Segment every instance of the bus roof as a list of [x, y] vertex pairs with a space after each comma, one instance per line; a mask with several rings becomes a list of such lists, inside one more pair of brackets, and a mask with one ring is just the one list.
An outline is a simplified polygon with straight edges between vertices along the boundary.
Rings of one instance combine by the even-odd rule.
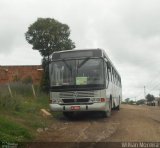
[[[77, 49], [69, 50], [59, 51], [53, 52], [51, 56], [52, 58], [52, 60], [65, 59], [71, 58], [86, 57], [103, 57], [107, 59], [111, 64], [112, 66], [119, 76], [120, 76], [118, 72], [113, 64], [109, 58], [105, 50], [103, 49], [98, 48], [94, 49]], [[75, 52], [80, 52], [77, 54], [75, 54]], [[84, 53], [85, 51], [85, 55]], [[72, 53], [74, 54], [71, 54]], [[81, 53], [83, 54], [80, 54]]]

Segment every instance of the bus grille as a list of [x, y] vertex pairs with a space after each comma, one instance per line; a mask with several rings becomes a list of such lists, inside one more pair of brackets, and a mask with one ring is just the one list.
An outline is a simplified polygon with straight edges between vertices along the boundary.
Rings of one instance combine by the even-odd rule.
[[93, 91], [75, 91], [77, 92], [73, 91], [70, 91], [66, 92], [60, 92], [59, 97], [60, 95], [60, 98], [64, 99], [62, 98], [66, 99], [64, 98], [68, 99], [66, 98], [70, 99], [75, 98], [79, 98], [94, 97], [95, 96], [95, 92]]
[[89, 102], [89, 98], [85, 98], [81, 99], [63, 99], [61, 100], [65, 103], [73, 103], [77, 102], [80, 103], [84, 103]]

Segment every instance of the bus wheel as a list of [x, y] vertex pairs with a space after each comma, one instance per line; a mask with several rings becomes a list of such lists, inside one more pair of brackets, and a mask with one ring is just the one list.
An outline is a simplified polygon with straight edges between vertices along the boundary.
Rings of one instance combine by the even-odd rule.
[[72, 118], [74, 113], [75, 112], [63, 112], [63, 115], [68, 118]]
[[116, 110], [120, 110], [120, 106], [119, 104], [116, 108]]
[[119, 100], [119, 104], [116, 108], [116, 110], [120, 110], [120, 98]]
[[111, 110], [112, 106], [111, 103], [111, 99], [109, 102], [109, 110], [103, 112], [103, 116], [106, 117], [110, 117], [111, 115]]

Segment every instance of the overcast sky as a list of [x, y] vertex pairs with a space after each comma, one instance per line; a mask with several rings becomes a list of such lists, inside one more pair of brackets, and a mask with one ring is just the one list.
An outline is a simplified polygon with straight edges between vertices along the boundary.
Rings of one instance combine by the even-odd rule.
[[0, 65], [30, 65], [41, 64], [41, 57], [38, 51], [34, 51], [31, 45], [29, 45], [25, 39], [24, 34], [27, 30], [28, 26], [38, 19], [38, 17], [48, 17], [56, 19], [61, 22], [68, 24], [71, 30], [71, 38], [76, 44], [76, 48], [101, 48], [106, 49], [108, 55], [121, 75], [123, 88], [123, 98], [129, 97], [133, 99], [140, 99], [144, 97], [143, 88], [145, 84], [146, 88], [146, 93], [151, 93], [157, 96], [159, 95], [160, 83], [160, 0], [0, 0], [0, 19], [1, 17], [0, 26]]

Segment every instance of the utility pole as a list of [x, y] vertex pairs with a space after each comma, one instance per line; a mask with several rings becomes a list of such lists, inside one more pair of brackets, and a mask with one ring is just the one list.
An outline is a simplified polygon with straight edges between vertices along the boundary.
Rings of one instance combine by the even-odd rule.
[[146, 99], [146, 87], [144, 85], [144, 99]]

